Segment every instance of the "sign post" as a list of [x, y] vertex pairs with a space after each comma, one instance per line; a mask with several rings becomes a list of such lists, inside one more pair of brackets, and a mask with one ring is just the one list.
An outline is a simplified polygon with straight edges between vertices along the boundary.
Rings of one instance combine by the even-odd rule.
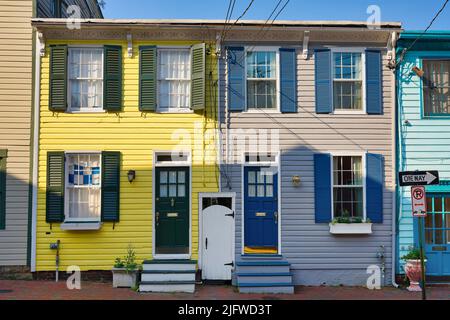
[[415, 186], [411, 187], [412, 209], [413, 213], [413, 217], [418, 218], [419, 238], [419, 245], [421, 265], [421, 278], [422, 296], [422, 300], [427, 300], [426, 293], [425, 265], [425, 258], [423, 242], [423, 238], [424, 220], [427, 215], [427, 208], [426, 191], [424, 186]]

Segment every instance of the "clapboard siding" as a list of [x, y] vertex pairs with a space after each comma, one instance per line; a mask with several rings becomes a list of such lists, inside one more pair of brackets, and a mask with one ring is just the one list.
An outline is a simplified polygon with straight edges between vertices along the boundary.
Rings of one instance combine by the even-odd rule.
[[30, 162], [30, 142], [32, 91], [32, 31], [30, 23], [33, 9], [31, 0], [1, 0], [0, 5], [0, 149], [8, 149], [6, 191], [6, 230], [0, 230], [0, 266], [22, 266], [27, 264], [27, 237], [28, 215], [29, 172]]
[[[62, 18], [67, 18], [67, 7], [71, 5], [78, 5], [81, 10], [81, 18], [103, 18], [101, 10], [97, 4], [97, 0], [61, 0], [61, 4]], [[54, 1], [52, 0], [37, 0], [37, 17], [42, 18], [48, 18], [53, 17], [53, 8], [52, 8]]]
[[[281, 252], [291, 264], [296, 284], [366, 284], [366, 270], [369, 265], [380, 265], [380, 260], [376, 258], [381, 246], [385, 246], [386, 260], [386, 283], [388, 282], [392, 260], [391, 247], [392, 198], [394, 193], [392, 165], [392, 111], [393, 97], [392, 86], [394, 79], [393, 72], [386, 67], [387, 62], [386, 51], [383, 52], [383, 115], [320, 115], [315, 113], [315, 92], [314, 55], [310, 54], [308, 60], [302, 59], [301, 50], [297, 50], [298, 112], [289, 114], [267, 113], [226, 112], [227, 94], [226, 61], [222, 60], [220, 65], [221, 85], [220, 101], [221, 129], [224, 134], [222, 156], [227, 159], [226, 141], [227, 125], [230, 130], [243, 129], [279, 129], [281, 158]], [[385, 157], [384, 203], [383, 207], [384, 223], [374, 225], [374, 234], [367, 236], [357, 236], [351, 237], [330, 235], [328, 224], [316, 224], [314, 213], [314, 153], [335, 151], [363, 152], [380, 153]], [[237, 192], [236, 205], [236, 254], [241, 254], [242, 214], [242, 185], [240, 159], [237, 148], [229, 148], [229, 158], [234, 164], [221, 166], [223, 191], [231, 190]], [[299, 175], [302, 180], [301, 187], [293, 187], [292, 182], [293, 175]], [[315, 48], [310, 48], [311, 54]]]
[[[450, 119], [427, 119], [422, 117], [421, 79], [410, 71], [413, 66], [420, 66], [423, 57], [438, 57], [450, 59], [450, 53], [446, 51], [435, 52], [431, 51], [410, 51], [406, 56], [399, 70], [398, 84], [399, 104], [399, 122], [400, 126], [399, 143], [399, 171], [432, 170], [439, 170], [440, 180], [450, 180]], [[404, 262], [400, 258], [408, 252], [410, 247], [414, 246], [414, 229], [412, 213], [410, 188], [399, 188], [399, 220], [398, 241], [399, 257], [397, 267], [397, 272], [404, 273], [403, 266]], [[409, 125], [405, 125], [405, 120], [409, 120]]]
[[[211, 55], [207, 59], [206, 73], [212, 72], [212, 80], [207, 80], [206, 99], [206, 118], [202, 112], [177, 114], [169, 114], [139, 111], [139, 53], [130, 58], [127, 53], [127, 43], [96, 40], [77, 42], [72, 41], [60, 42], [49, 41], [48, 45], [57, 43], [76, 44], [119, 45], [123, 47], [123, 111], [119, 113], [83, 114], [55, 113], [49, 111], [49, 48], [42, 60], [41, 67], [40, 135], [37, 228], [37, 271], [49, 271], [54, 269], [54, 254], [48, 246], [60, 238], [62, 244], [61, 257], [61, 269], [74, 264], [85, 270], [110, 270], [116, 257], [125, 256], [128, 244], [132, 244], [136, 250], [138, 262], [152, 257], [152, 215], [153, 151], [172, 150], [179, 142], [174, 133], [188, 133], [193, 143], [191, 148], [193, 160], [192, 175], [192, 259], [198, 259], [198, 192], [217, 192], [219, 187], [219, 177], [216, 163], [215, 142], [217, 138], [213, 130], [217, 125], [213, 111], [217, 106], [217, 102], [212, 99], [212, 84], [217, 78], [217, 64], [213, 62]], [[61, 232], [59, 225], [50, 225], [45, 221], [47, 165], [47, 151], [68, 151], [69, 150], [119, 151], [122, 153], [120, 203], [120, 224], [104, 223], [100, 231], [93, 232]], [[138, 53], [140, 45], [170, 45], [191, 46], [192, 42], [138, 42], [134, 43], [134, 52]], [[136, 170], [136, 179], [131, 185], [127, 179], [127, 170]], [[206, 139], [204, 133], [212, 134], [211, 139]]]

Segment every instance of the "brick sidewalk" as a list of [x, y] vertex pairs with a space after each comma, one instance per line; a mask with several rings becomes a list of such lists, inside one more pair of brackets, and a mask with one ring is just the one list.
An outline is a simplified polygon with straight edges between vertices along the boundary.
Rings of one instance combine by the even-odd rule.
[[[371, 291], [365, 288], [353, 287], [297, 287], [295, 295], [243, 294], [238, 294], [232, 286], [197, 286], [196, 294], [140, 294], [128, 289], [113, 289], [111, 284], [87, 282], [82, 282], [82, 290], [71, 291], [67, 289], [64, 281], [58, 283], [45, 281], [0, 281], [0, 300], [172, 300], [176, 299], [187, 300], [281, 300], [350, 300], [354, 299], [361, 300], [405, 300], [420, 299], [421, 295], [417, 293], [410, 293], [406, 290], [387, 288], [377, 291]], [[430, 300], [450, 300], [450, 286], [445, 286], [428, 288], [428, 295]]]

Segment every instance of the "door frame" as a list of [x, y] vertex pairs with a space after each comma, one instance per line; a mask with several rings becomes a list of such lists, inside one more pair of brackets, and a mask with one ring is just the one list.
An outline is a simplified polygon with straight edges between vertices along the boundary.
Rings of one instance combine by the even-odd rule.
[[199, 193], [199, 213], [198, 217], [199, 229], [199, 234], [198, 257], [198, 265], [200, 270], [203, 270], [203, 247], [204, 243], [203, 234], [203, 216], [202, 214], [203, 210], [203, 206], [202, 204], [203, 198], [214, 197], [228, 197], [232, 198], [232, 210], [235, 214], [233, 226], [232, 231], [233, 236], [232, 241], [233, 263], [235, 258], [235, 237], [236, 211], [235, 207], [236, 197], [236, 192], [214, 192], [212, 193]]
[[[191, 151], [185, 150], [177, 150], [177, 152], [181, 152], [187, 155], [188, 159], [187, 161], [181, 161], [165, 162], [157, 163], [157, 156], [161, 154], [169, 154], [173, 151], [163, 150], [154, 150], [153, 153], [152, 176], [152, 256], [154, 260], [190, 260], [192, 256], [192, 199], [193, 201], [192, 192], [192, 158]], [[156, 254], [156, 235], [155, 214], [156, 204], [155, 200], [156, 196], [156, 168], [177, 168], [180, 167], [189, 167], [189, 186], [188, 190], [189, 198], [189, 254]]]
[[241, 222], [242, 227], [241, 234], [241, 255], [245, 255], [245, 189], [245, 181], [244, 176], [246, 167], [262, 167], [275, 166], [277, 167], [278, 183], [277, 205], [278, 209], [278, 255], [282, 254], [281, 236], [281, 232], [282, 228], [281, 223], [282, 219], [281, 218], [282, 214], [281, 209], [281, 163], [280, 159], [281, 155], [281, 152], [272, 152], [275, 156], [275, 162], [246, 162], [246, 155], [250, 152], [245, 152], [242, 154], [241, 179]]

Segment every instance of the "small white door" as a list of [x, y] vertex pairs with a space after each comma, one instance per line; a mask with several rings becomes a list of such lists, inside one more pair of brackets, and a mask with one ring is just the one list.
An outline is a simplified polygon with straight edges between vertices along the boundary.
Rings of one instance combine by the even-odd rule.
[[231, 274], [233, 266], [234, 256], [233, 246], [234, 242], [234, 213], [232, 209], [226, 206], [220, 205], [212, 205], [202, 210], [202, 278], [205, 280], [231, 280]]

